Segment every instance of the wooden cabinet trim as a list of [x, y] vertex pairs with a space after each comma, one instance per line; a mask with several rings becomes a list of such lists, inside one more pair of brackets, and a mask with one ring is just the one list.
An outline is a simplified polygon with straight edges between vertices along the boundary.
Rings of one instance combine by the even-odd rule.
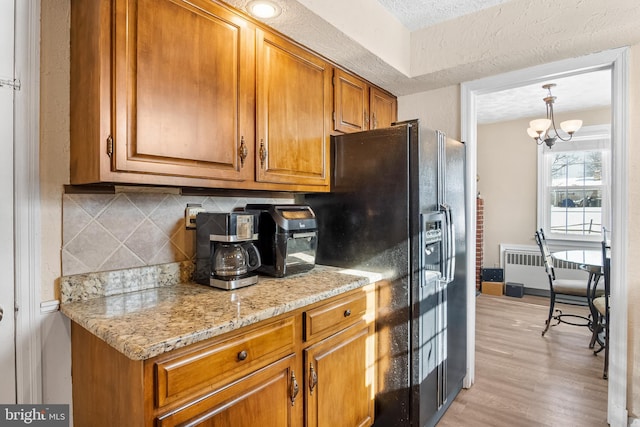
[[79, 426], [107, 427], [119, 425], [140, 426], [144, 424], [144, 401], [143, 362], [132, 360], [115, 350], [108, 344], [75, 322], [71, 322], [71, 346], [72, 394], [74, 413], [74, 425]]
[[111, 2], [107, 0], [86, 2], [75, 0], [71, 3], [70, 49], [70, 81], [71, 85], [70, 102], [70, 178], [72, 182], [87, 182], [95, 180], [102, 170], [110, 170], [111, 160], [106, 153], [107, 138], [111, 133], [111, 76], [112, 60], [111, 56], [112, 44], [110, 33], [113, 20]]

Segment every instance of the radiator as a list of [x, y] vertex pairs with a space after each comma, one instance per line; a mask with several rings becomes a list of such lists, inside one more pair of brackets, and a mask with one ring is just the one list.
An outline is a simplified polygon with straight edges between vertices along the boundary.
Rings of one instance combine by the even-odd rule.
[[[505, 282], [513, 282], [523, 284], [525, 288], [532, 289], [545, 290], [549, 289], [547, 273], [546, 274], [542, 257], [537, 246], [513, 246], [502, 244], [500, 246], [502, 268], [504, 268], [504, 278]], [[554, 267], [557, 279], [584, 279], [586, 284], [588, 273], [579, 269], [577, 265], [561, 261], [556, 261]]]

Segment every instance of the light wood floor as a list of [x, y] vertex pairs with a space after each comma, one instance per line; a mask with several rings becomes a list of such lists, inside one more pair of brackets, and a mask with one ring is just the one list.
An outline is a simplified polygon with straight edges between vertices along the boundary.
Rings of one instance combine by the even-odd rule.
[[[463, 389], [439, 423], [438, 427], [452, 426], [495, 427], [562, 426], [576, 426], [585, 427], [606, 426], [607, 396], [607, 381], [602, 378], [603, 352], [595, 357], [588, 347], [590, 336], [588, 328], [561, 324], [551, 328], [543, 338], [541, 334], [548, 311], [548, 300], [540, 297], [526, 296], [522, 299], [503, 296], [499, 297], [484, 294], [477, 297], [475, 384], [468, 390]], [[587, 313], [586, 307], [559, 304], [564, 313]]]

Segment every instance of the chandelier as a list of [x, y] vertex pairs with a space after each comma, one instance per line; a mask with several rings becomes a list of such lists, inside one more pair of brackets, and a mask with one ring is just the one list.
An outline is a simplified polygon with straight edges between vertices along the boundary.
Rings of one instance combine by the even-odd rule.
[[[571, 140], [573, 135], [582, 125], [582, 120], [568, 120], [560, 123], [560, 128], [569, 136], [564, 138], [559, 134], [555, 123], [553, 106], [556, 99], [551, 93], [551, 89], [557, 85], [553, 83], [542, 85], [542, 88], [548, 90], [548, 95], [543, 99], [546, 105], [546, 119], [538, 119], [530, 121], [527, 131], [528, 135], [534, 139], [538, 145], [545, 143], [550, 149], [555, 144], [556, 140], [567, 141]], [[549, 133], [552, 126], [553, 134]]]

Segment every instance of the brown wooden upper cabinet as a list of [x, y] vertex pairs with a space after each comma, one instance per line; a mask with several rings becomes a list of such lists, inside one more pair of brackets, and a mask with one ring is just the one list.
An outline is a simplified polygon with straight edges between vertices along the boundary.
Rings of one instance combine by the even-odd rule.
[[[334, 64], [296, 43], [266, 28], [230, 7], [212, 0], [71, 0], [71, 184], [117, 183], [288, 191], [329, 191], [330, 163], [329, 154], [333, 100], [331, 83]], [[344, 105], [345, 123], [368, 120], [364, 128], [391, 124], [396, 115], [395, 98], [368, 85], [361, 94], [345, 85], [344, 93], [336, 105]], [[357, 109], [368, 111], [367, 115], [351, 112]]]
[[370, 110], [371, 114], [370, 121], [370, 129], [375, 129], [389, 127], [393, 122], [397, 121], [397, 99], [389, 94], [376, 87], [370, 87]]
[[317, 56], [293, 43], [260, 30], [249, 20], [226, 7], [207, 0], [72, 0], [71, 127], [71, 183], [78, 184], [105, 182], [252, 189], [329, 191], [328, 156], [331, 102], [330, 65]]
[[204, 0], [187, 1], [153, 0], [117, 0], [113, 1], [74, 1], [72, 12], [72, 183], [105, 181], [172, 184], [175, 177], [239, 181], [253, 181], [255, 115], [253, 110], [254, 66], [254, 30], [251, 25], [226, 9]]
[[256, 138], [258, 145], [257, 180], [262, 182], [281, 183], [291, 182], [312, 185], [329, 185], [329, 138], [331, 103], [331, 65], [319, 57], [279, 36], [257, 29], [257, 36], [257, 133]]
[[395, 97], [374, 86], [369, 85], [366, 81], [341, 69], [335, 68], [333, 81], [334, 99], [334, 130], [345, 133], [388, 127], [393, 122], [397, 120], [397, 101]]

